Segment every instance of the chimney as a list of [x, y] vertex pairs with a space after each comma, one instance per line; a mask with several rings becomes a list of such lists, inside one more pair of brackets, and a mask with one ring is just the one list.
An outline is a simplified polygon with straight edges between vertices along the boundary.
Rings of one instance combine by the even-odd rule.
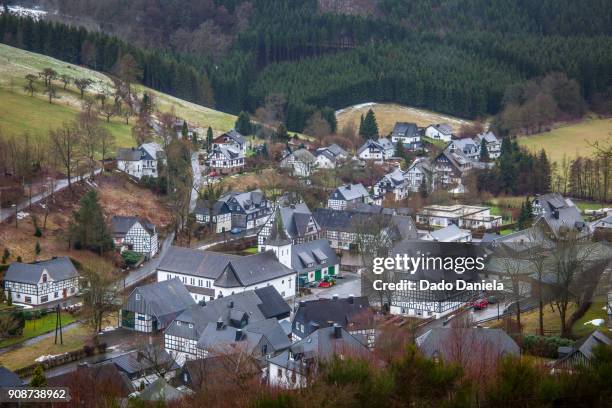
[[242, 329], [237, 329], [236, 332], [235, 337], [235, 341], [240, 341], [242, 338]]
[[339, 297], [338, 294], [334, 294], [332, 297], [333, 300], [336, 301], [340, 298]]
[[552, 214], [555, 219], [559, 219], [559, 211], [555, 209], [554, 211], [553, 209], [553, 214]]
[[352, 294], [350, 294], [348, 298], [348, 303], [350, 304], [354, 304], [354, 295]]
[[223, 326], [223, 321], [221, 317], [220, 316], [217, 322], [216, 327], [217, 330], [221, 330]]
[[338, 339], [342, 338], [342, 329], [340, 325], [336, 323], [335, 322], [333, 326], [334, 330], [334, 338]]
[[235, 301], [231, 300], [228, 305], [229, 308], [233, 308], [234, 306], [234, 302]]
[[346, 188], [347, 190], [351, 190], [352, 185], [350, 184], [348, 184]]

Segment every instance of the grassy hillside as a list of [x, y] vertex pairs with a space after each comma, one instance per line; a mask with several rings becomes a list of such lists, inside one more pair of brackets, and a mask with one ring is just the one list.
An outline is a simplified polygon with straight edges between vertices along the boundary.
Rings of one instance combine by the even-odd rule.
[[549, 132], [523, 137], [519, 139], [519, 144], [533, 151], [538, 151], [544, 148], [552, 161], [561, 161], [565, 153], [570, 159], [580, 155], [587, 156], [592, 154], [592, 149], [589, 144], [598, 141], [603, 142], [607, 141], [612, 142], [612, 119], [601, 119], [591, 118], [582, 122], [556, 128]]
[[[48, 57], [0, 44], [0, 128], [10, 132], [28, 132], [35, 136], [45, 136], [50, 128], [59, 126], [62, 122], [73, 119], [80, 106], [79, 94], [75, 88], [69, 87], [66, 91], [62, 90], [62, 84], [58, 83], [59, 98], [50, 105], [42, 91], [42, 87], [38, 84], [38, 91], [32, 98], [22, 90], [26, 82], [24, 78], [26, 74], [36, 74], [44, 68], [52, 68], [60, 74], [65, 74], [75, 78], [92, 78], [96, 83], [89, 92], [93, 92], [103, 84], [111, 84], [110, 79], [104, 74]], [[163, 111], [174, 110], [178, 116], [186, 119], [197, 127], [211, 127], [217, 131], [226, 131], [233, 127], [235, 116], [200, 106], [141, 86], [136, 88], [141, 92], [147, 90], [156, 96], [158, 108]], [[112, 133], [116, 135], [118, 144], [122, 146], [132, 145], [130, 126], [126, 125], [118, 118], [113, 118], [107, 126]]]
[[370, 104], [372, 103], [353, 106], [337, 111], [336, 115], [338, 122], [338, 129], [342, 129], [348, 123], [353, 122], [356, 129], [358, 129], [361, 115], [365, 115], [370, 108], [375, 112], [381, 136], [386, 135], [392, 131], [396, 122], [411, 122], [415, 123], [419, 126], [426, 126], [431, 124], [444, 123], [448, 123], [456, 132], [464, 124], [470, 124], [470, 121], [426, 110], [409, 107], [396, 104]]

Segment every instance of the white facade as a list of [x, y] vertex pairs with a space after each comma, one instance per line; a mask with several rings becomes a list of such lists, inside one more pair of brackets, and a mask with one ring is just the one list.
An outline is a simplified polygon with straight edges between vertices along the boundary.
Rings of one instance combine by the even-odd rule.
[[325, 169], [332, 169], [336, 167], [335, 162], [333, 161], [328, 157], [324, 154], [319, 154], [316, 158], [315, 164], [316, 168]]
[[441, 140], [446, 142], [450, 142], [452, 138], [452, 132], [448, 132], [445, 128], [440, 128], [434, 125], [431, 125], [427, 127], [425, 131], [425, 135], [430, 138], [436, 140]]
[[11, 297], [13, 303], [25, 304], [35, 306], [58, 300], [64, 300], [77, 294], [79, 290], [79, 281], [78, 277], [58, 281], [54, 281], [49, 274], [43, 271], [39, 281], [35, 284], [5, 280], [4, 284], [5, 298]]
[[155, 229], [151, 233], [145, 229], [140, 222], [136, 221], [132, 226], [125, 236], [122, 238], [115, 238], [115, 245], [121, 248], [121, 251], [128, 250], [143, 254], [149, 258], [157, 254], [159, 248], [158, 235]]
[[138, 160], [134, 161], [128, 160], [117, 160], [117, 166], [118, 170], [126, 173], [138, 179], [142, 178], [143, 176], [158, 177], [157, 168], [157, 160]]
[[307, 379], [298, 372], [275, 364], [269, 361], [268, 368], [268, 376], [269, 386], [278, 387], [286, 389], [296, 389], [305, 387], [307, 384]]
[[[215, 227], [215, 233], [222, 233], [231, 230], [232, 217], [231, 213], [227, 212], [229, 213], [214, 215], [213, 218], [213, 224]], [[197, 213], [196, 214], [196, 222], [203, 224], [207, 224], [209, 221], [209, 216]]]

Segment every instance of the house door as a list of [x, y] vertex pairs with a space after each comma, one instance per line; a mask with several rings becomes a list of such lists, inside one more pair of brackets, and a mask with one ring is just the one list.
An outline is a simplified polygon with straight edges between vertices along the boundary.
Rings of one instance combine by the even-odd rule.
[[335, 266], [329, 266], [328, 269], [328, 274], [331, 275], [335, 275]]
[[321, 279], [321, 270], [319, 269], [320, 270], [315, 270], [315, 281], [320, 281]]
[[62, 295], [64, 299], [67, 298], [67, 290], [65, 287], [62, 291]]

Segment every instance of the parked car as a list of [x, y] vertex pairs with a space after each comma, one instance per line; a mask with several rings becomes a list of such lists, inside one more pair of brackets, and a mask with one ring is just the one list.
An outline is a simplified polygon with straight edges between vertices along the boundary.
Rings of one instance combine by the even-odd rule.
[[329, 288], [333, 285], [330, 282], [326, 281], [321, 281], [318, 285], [319, 288]]
[[489, 303], [487, 299], [485, 298], [481, 298], [483, 299], [479, 299], [473, 302], [473, 306], [474, 310], [480, 310], [485, 309], [488, 305]]
[[242, 231], [242, 229], [238, 227], [235, 227], [230, 230], [231, 235], [232, 234], [240, 234]]

